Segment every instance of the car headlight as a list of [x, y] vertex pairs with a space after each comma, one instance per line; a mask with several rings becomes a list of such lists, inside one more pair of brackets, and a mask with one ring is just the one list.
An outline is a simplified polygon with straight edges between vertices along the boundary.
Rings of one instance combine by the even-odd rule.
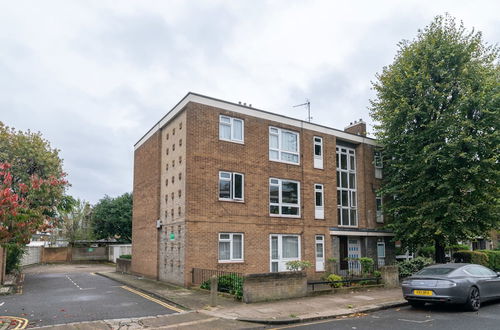
[[436, 283], [436, 287], [454, 287], [458, 285], [455, 282], [447, 280], [438, 280]]
[[410, 286], [412, 283], [412, 281], [410, 280], [403, 280], [401, 284], [403, 286]]

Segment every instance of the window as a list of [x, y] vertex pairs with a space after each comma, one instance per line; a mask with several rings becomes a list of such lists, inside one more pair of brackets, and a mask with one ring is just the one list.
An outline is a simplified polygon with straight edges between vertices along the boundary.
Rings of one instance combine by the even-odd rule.
[[295, 132], [290, 131], [273, 127], [269, 127], [269, 158], [270, 160], [294, 164], [299, 164], [299, 134]]
[[378, 258], [385, 258], [385, 242], [381, 241], [380, 241], [378, 242], [377, 243], [377, 254]]
[[340, 226], [346, 226], [357, 227], [357, 207], [356, 174], [356, 165], [355, 150], [347, 147], [340, 146], [336, 148], [337, 184], [337, 194], [338, 216]]
[[382, 223], [384, 222], [382, 210], [382, 197], [376, 197], [376, 222], [378, 223]]
[[239, 233], [219, 233], [219, 262], [243, 261], [243, 234]]
[[270, 212], [270, 216], [296, 217], [300, 217], [300, 183], [296, 181], [286, 180], [271, 178], [269, 182]]
[[220, 115], [219, 118], [219, 136], [220, 140], [225, 140], [227, 141], [243, 143], [244, 141], [244, 124], [243, 120], [226, 116]]
[[382, 175], [383, 161], [381, 151], [374, 151], [374, 159], [375, 173], [375, 177], [379, 179], [382, 179]]
[[315, 267], [317, 272], [326, 270], [325, 269], [324, 264], [324, 235], [316, 235], [315, 238], [315, 244], [316, 262]]
[[321, 184], [316, 184], [314, 185], [315, 197], [315, 218], [318, 219], [324, 219], [324, 202], [323, 185]]
[[244, 197], [244, 174], [229, 172], [219, 171], [219, 199], [224, 200], [232, 200], [243, 201]]
[[287, 271], [286, 262], [296, 260], [301, 260], [300, 245], [300, 235], [280, 234], [271, 234], [270, 237], [270, 268], [271, 272], [278, 272]]
[[314, 160], [313, 164], [314, 168], [323, 169], [323, 139], [320, 137], [315, 136], [314, 139]]

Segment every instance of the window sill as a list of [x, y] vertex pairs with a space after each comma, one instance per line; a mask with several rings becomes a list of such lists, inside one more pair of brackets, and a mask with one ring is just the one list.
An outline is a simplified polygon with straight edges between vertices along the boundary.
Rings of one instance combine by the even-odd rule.
[[236, 263], [240, 263], [238, 264], [244, 263], [244, 260], [218, 260], [218, 263], [223, 264]]
[[300, 219], [301, 217], [300, 215], [294, 216], [296, 215], [285, 215], [273, 214], [269, 214], [270, 217], [277, 218], [295, 218]]
[[300, 166], [300, 160], [298, 163], [292, 162], [283, 161], [279, 160], [269, 159], [269, 161], [278, 163], [282, 163], [292, 165]]
[[225, 199], [219, 198], [218, 201], [223, 202], [239, 203], [245, 203], [245, 201], [243, 200], [227, 199]]
[[356, 225], [354, 226], [346, 225], [338, 225], [338, 227], [351, 228], [357, 228], [360, 226]]
[[219, 138], [219, 141], [230, 142], [243, 145], [245, 144], [244, 141], [232, 140], [225, 139]]

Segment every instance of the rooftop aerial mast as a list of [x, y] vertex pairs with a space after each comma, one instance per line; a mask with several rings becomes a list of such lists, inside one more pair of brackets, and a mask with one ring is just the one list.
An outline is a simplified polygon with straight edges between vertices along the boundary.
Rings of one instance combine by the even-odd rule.
[[308, 113], [307, 121], [310, 123], [312, 119], [312, 117], [310, 113], [310, 103], [309, 99], [306, 99], [306, 102], [302, 104], [300, 104], [293, 106], [294, 108], [304, 106], [307, 108], [308, 112]]

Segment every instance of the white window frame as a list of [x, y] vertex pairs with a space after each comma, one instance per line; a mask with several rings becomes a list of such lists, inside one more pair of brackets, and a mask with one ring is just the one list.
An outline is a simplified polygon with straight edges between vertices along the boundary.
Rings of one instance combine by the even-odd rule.
[[[314, 195], [315, 215], [315, 219], [325, 219], [324, 212], [325, 207], [324, 202], [325, 201], [324, 194], [324, 185], [322, 184], [314, 184]], [[316, 205], [316, 195], [319, 191], [321, 194], [321, 206]]]
[[[383, 200], [381, 196], [377, 196], [375, 202], [375, 203], [376, 223], [384, 223], [384, 218], [382, 210], [383, 202]], [[380, 209], [378, 209], [378, 201], [380, 201]]]
[[376, 150], [374, 152], [374, 160], [375, 174], [375, 178], [380, 179], [382, 179], [383, 175], [382, 173], [383, 165], [383, 160], [381, 152], [382, 151]]
[[[323, 138], [318, 136], [314, 136], [313, 139], [313, 167], [317, 169], [323, 169], [323, 156], [324, 152], [323, 143]], [[316, 145], [320, 146], [320, 155], [316, 155]]]
[[[218, 190], [217, 188], [218, 192], [219, 200], [224, 201], [234, 201], [243, 202], [244, 200], [244, 187], [245, 185], [244, 174], [242, 173], [226, 171], [219, 171]], [[231, 197], [229, 198], [224, 198], [220, 197], [220, 183], [221, 179], [223, 181], [229, 181], [231, 186], [230, 191]], [[240, 175], [242, 178], [242, 196], [243, 197], [239, 198], [234, 197], [235, 195], [235, 175]], [[222, 177], [222, 173], [229, 174], [231, 178], [224, 178]]]
[[[336, 147], [337, 169], [336, 168], [337, 176], [337, 190], [338, 194], [337, 197], [338, 223], [339, 227], [349, 227], [356, 228], [359, 224], [359, 214], [357, 206], [358, 205], [357, 201], [358, 197], [357, 186], [356, 157], [356, 153], [355, 149], [340, 145]], [[341, 197], [343, 191], [347, 192], [347, 205], [342, 205], [339, 197]], [[342, 155], [346, 155], [346, 169], [342, 169], [341, 158]], [[342, 187], [343, 180], [342, 179], [342, 173], [346, 173], [347, 187]], [[348, 210], [348, 217], [347, 222], [343, 218], [343, 214], [342, 210], [346, 209]], [[350, 187], [350, 175], [354, 175], [354, 187]], [[351, 219], [352, 211], [355, 211], [355, 219]]]
[[[325, 239], [324, 235], [315, 235], [315, 261], [316, 259], [315, 265], [315, 269], [317, 272], [321, 272], [325, 271]], [[317, 248], [318, 244], [322, 244], [322, 258], [318, 257], [317, 252]]]
[[[300, 165], [300, 133], [292, 131], [271, 126], [269, 128], [269, 160], [272, 161], [279, 162], [296, 165]], [[297, 139], [297, 152], [282, 150], [282, 133], [290, 133], [296, 135]], [[286, 160], [282, 160], [282, 153], [292, 154], [297, 156], [297, 162], [288, 161]], [[278, 148], [271, 148], [271, 142], [270, 135], [278, 136]], [[278, 159], [271, 158], [271, 151], [274, 151], [278, 153]], [[276, 129], [276, 132], [272, 131]]]
[[[301, 260], [301, 235], [295, 234], [270, 234], [269, 239], [269, 254], [270, 262], [269, 267], [271, 273], [272, 271], [272, 266], [273, 262], [278, 262], [278, 272], [287, 271], [286, 267], [286, 263], [289, 261]], [[297, 244], [298, 252], [298, 258], [283, 258], [283, 238], [284, 236], [298, 237], [298, 246]], [[278, 240], [278, 259], [273, 259], [272, 254], [272, 238], [277, 236]], [[280, 263], [282, 263], [282, 270], [280, 270]]]
[[[219, 118], [219, 140], [227, 141], [231, 142], [244, 144], [244, 120], [224, 115], [220, 115]], [[234, 122], [236, 121], [240, 121], [242, 130], [241, 135], [241, 140], [235, 138], [235, 127]], [[221, 136], [221, 126], [225, 126], [230, 127], [231, 135], [232, 136], [228, 139]], [[222, 121], [222, 118], [228, 119], [230, 123], [224, 122]]]
[[[283, 217], [296, 218], [300, 218], [301, 214], [300, 186], [300, 182], [298, 181], [285, 179], [273, 178], [269, 178], [269, 191], [268, 189], [269, 196], [269, 215], [272, 217]], [[282, 190], [283, 182], [292, 182], [297, 184], [297, 198], [298, 204], [284, 203], [282, 201]], [[271, 203], [270, 198], [271, 198], [270, 194], [270, 190], [272, 185], [279, 187], [278, 190], [279, 203]], [[298, 211], [298, 215], [292, 215], [282, 214], [282, 207], [297, 207]], [[273, 214], [270, 210], [271, 206], [278, 206], [279, 210], [279, 214]], [[277, 180], [277, 183], [273, 183], [272, 180]]]
[[[225, 263], [244, 262], [244, 234], [242, 233], [229, 233], [225, 232], [223, 233], [219, 233], [218, 236], [218, 249], [217, 253], [218, 257], [218, 262], [221, 263]], [[241, 237], [241, 258], [234, 258], [233, 247], [233, 239], [234, 235], [240, 235]], [[230, 259], [220, 259], [220, 243], [222, 242], [229, 242], [230, 248]], [[221, 235], [229, 235], [229, 239], [222, 238], [221, 239]]]

